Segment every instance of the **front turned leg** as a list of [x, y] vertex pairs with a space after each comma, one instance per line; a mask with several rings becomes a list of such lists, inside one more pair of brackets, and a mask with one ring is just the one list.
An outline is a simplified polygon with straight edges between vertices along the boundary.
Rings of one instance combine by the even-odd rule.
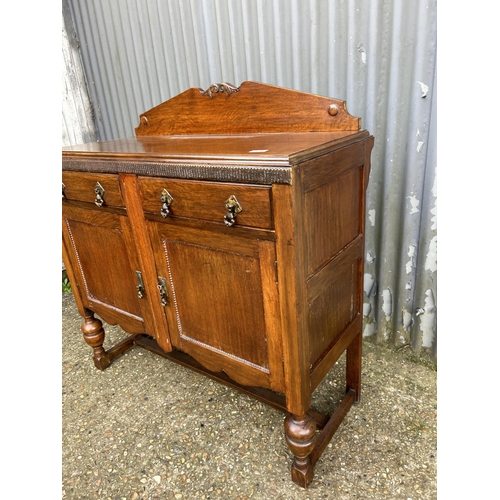
[[81, 327], [84, 338], [87, 344], [93, 348], [93, 358], [95, 366], [102, 371], [109, 366], [111, 361], [103, 346], [105, 334], [101, 321], [94, 317], [94, 313], [92, 311], [85, 309], [85, 313], [84, 322]]
[[315, 446], [316, 440], [316, 421], [309, 415], [299, 416], [288, 414], [284, 421], [285, 431], [285, 437], [289, 447], [294, 456], [294, 460], [291, 469], [292, 480], [297, 484], [305, 488], [311, 483], [314, 473], [314, 466], [311, 460], [310, 455]]

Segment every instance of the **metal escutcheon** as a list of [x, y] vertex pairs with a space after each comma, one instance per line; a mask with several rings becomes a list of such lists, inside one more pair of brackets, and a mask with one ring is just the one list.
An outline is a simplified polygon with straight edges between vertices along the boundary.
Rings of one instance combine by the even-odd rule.
[[96, 197], [94, 201], [96, 206], [101, 207], [104, 203], [104, 195], [105, 191], [101, 184], [97, 182], [94, 188], [95, 193]]
[[173, 201], [173, 197], [170, 194], [165, 188], [162, 192], [160, 198], [162, 202], [162, 206], [160, 210], [160, 214], [161, 214], [163, 218], [167, 218], [170, 212], [170, 210], [169, 209]]
[[165, 307], [167, 304], [168, 294], [167, 283], [165, 278], [160, 276], [158, 276], [158, 283], [157, 288], [158, 288], [161, 300], [161, 304]]
[[235, 224], [236, 220], [236, 215], [242, 211], [242, 208], [235, 196], [231, 195], [226, 201], [225, 204], [227, 211], [226, 215], [223, 218], [224, 222], [226, 226], [231, 227]]
[[136, 287], [139, 299], [145, 298], [144, 297], [144, 286], [141, 272], [136, 270], [135, 272], [138, 285]]

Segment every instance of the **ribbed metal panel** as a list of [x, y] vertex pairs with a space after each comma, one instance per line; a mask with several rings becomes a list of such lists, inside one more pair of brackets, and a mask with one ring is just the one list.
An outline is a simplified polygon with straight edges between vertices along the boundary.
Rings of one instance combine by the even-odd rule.
[[376, 335], [378, 340], [436, 349], [436, 105], [436, 0], [419, 0], [408, 2], [381, 0], [309, 0], [107, 0], [71, 0], [70, 4], [78, 36], [101, 140], [133, 135], [140, 113], [191, 87], [207, 88], [210, 84], [226, 81], [237, 85], [248, 79], [347, 100], [349, 113], [362, 117], [363, 124], [375, 137], [370, 182], [368, 190], [365, 292], [365, 335]]
[[62, 142], [63, 146], [73, 145], [97, 140], [96, 128], [93, 119], [93, 111], [89, 98], [80, 53], [78, 47], [76, 34], [68, 3], [64, 0], [62, 6], [62, 62], [63, 66], [62, 79]]

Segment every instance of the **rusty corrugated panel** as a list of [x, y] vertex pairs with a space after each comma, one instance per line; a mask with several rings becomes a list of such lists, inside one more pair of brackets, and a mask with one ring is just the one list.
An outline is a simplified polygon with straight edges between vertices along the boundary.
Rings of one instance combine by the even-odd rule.
[[207, 87], [213, 83], [225, 81], [238, 85], [245, 80], [254, 80], [346, 100], [350, 114], [362, 117], [363, 124], [376, 138], [368, 193], [365, 292], [365, 333], [387, 342], [435, 349], [436, 337], [436, 129], [435, 123], [436, 1], [340, 0], [336, 1], [230, 0], [71, 0], [70, 4], [78, 36], [101, 140], [133, 135], [140, 113], [191, 87]]

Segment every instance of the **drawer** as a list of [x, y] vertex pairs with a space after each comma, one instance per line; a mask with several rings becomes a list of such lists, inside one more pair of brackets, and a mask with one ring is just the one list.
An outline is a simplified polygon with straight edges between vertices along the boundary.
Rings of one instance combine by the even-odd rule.
[[118, 175], [104, 174], [99, 174], [76, 172], [62, 172], [62, 181], [64, 186], [63, 191], [64, 197], [69, 200], [91, 203], [97, 205], [99, 201], [96, 191], [96, 187], [103, 190], [101, 197], [103, 201], [102, 206], [124, 207], [124, 203], [122, 197]]
[[228, 211], [226, 207], [226, 202], [231, 196], [235, 197], [242, 209], [236, 216], [235, 225], [255, 227], [266, 229], [272, 229], [271, 202], [271, 191], [270, 187], [236, 184], [161, 178], [153, 178], [139, 177], [139, 184], [142, 200], [142, 205], [145, 212], [161, 216], [163, 189], [167, 191], [173, 199], [169, 208], [169, 217], [182, 217], [206, 220], [224, 223], [224, 217]]

